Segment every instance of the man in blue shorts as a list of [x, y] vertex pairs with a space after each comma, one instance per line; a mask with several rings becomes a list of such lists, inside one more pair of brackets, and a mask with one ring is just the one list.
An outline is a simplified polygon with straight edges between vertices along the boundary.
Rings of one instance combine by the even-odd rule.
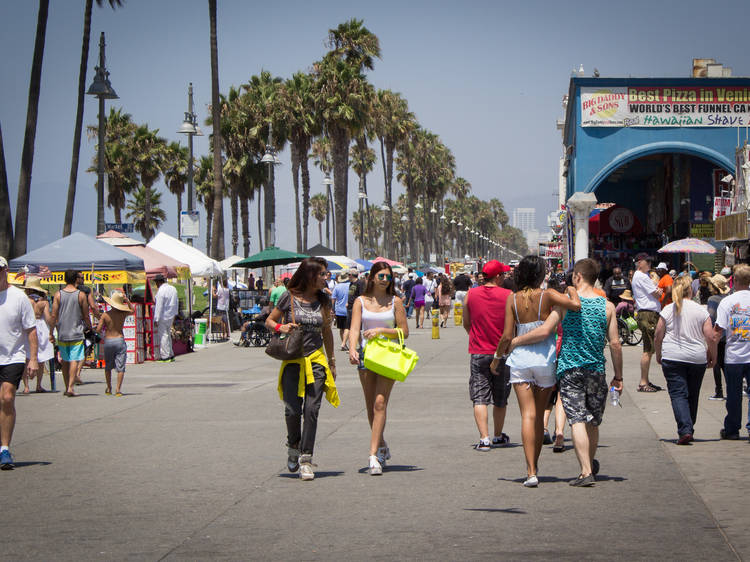
[[4, 257], [0, 257], [0, 470], [10, 470], [14, 468], [14, 462], [9, 449], [16, 420], [15, 401], [16, 392], [25, 370], [30, 378], [38, 376], [39, 368], [37, 359], [38, 349], [35, 314], [29, 300], [23, 291], [8, 284], [8, 263]]

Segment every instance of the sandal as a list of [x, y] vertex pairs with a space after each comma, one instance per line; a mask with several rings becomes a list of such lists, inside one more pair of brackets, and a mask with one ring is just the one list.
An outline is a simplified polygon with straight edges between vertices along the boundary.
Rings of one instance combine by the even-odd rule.
[[649, 382], [648, 385], [656, 391], [662, 391], [663, 389], [662, 387]]
[[637, 390], [639, 392], [641, 392], [654, 393], [659, 391], [651, 385], [649, 384], [645, 384], [647, 385], [638, 385]]
[[564, 438], [562, 435], [560, 435], [561, 439], [557, 439], [558, 436], [556, 436], [553, 448], [553, 452], [556, 453], [561, 453], [565, 451]]

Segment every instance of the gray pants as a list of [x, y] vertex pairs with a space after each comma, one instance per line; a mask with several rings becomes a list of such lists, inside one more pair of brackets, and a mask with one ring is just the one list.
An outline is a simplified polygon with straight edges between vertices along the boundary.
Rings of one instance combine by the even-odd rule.
[[[324, 391], [324, 386], [326, 375], [325, 369], [321, 365], [313, 363], [314, 383], [306, 385], [304, 398], [297, 396], [300, 372], [300, 364], [291, 364], [287, 366], [282, 374], [283, 401], [285, 406], [285, 419], [288, 433], [287, 440], [288, 446], [293, 447], [299, 444], [299, 448], [302, 454], [313, 454], [319, 412]], [[304, 424], [301, 423], [304, 416]]]
[[120, 337], [118, 338], [105, 338], [102, 342], [103, 352], [105, 360], [105, 370], [110, 371], [114, 370], [118, 372], [125, 372], [127, 355], [127, 346], [124, 338]]
[[174, 355], [172, 345], [171, 330], [174, 318], [158, 322], [157, 327], [157, 338], [155, 344], [156, 349], [158, 345], [158, 358], [163, 360], [172, 358]]

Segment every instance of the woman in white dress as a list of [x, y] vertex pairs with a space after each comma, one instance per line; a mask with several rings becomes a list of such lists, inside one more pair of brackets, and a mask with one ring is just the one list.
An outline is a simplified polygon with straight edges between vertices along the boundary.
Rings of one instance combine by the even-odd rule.
[[[46, 365], [48, 361], [54, 358], [54, 348], [50, 334], [51, 315], [46, 290], [42, 288], [39, 277], [27, 277], [23, 287], [33, 307], [36, 319], [36, 325], [38, 344], [38, 354], [37, 358], [40, 366], [40, 370], [36, 380], [36, 387], [35, 392], [40, 393], [47, 392], [42, 386], [42, 380]], [[23, 393], [27, 395], [30, 391], [28, 377], [24, 372], [23, 379], [24, 388]]]

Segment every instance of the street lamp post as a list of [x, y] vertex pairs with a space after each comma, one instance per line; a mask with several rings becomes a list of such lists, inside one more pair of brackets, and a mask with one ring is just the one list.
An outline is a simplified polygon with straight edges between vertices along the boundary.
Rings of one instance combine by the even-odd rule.
[[[187, 204], [188, 216], [192, 219], [194, 208], [194, 165], [193, 136], [202, 136], [203, 134], [197, 124], [197, 116], [194, 112], [193, 105], [193, 86], [191, 81], [188, 90], [188, 110], [184, 114], [184, 120], [178, 132], [182, 134], [187, 134], [188, 138], [189, 161], [188, 164], [188, 181]], [[178, 217], [179, 224], [178, 229], [178, 239], [181, 235], [182, 225], [182, 218]], [[189, 245], [193, 246], [193, 239], [190, 235], [186, 240]]]
[[105, 33], [101, 32], [99, 44], [99, 65], [95, 67], [95, 77], [86, 94], [98, 97], [99, 101], [98, 134], [97, 177], [97, 236], [105, 231], [104, 210], [104, 173], [105, 114], [105, 99], [119, 99], [111, 85], [105, 63]]
[[[322, 182], [326, 190], [327, 205], [326, 214], [326, 244], [328, 248], [331, 248], [330, 237], [330, 231], [329, 218], [332, 214], [333, 206], [332, 208], [331, 191], [331, 186], [333, 182], [329, 172], [325, 172], [324, 178]], [[335, 222], [333, 227], [334, 233], [334, 246], [335, 244]]]

